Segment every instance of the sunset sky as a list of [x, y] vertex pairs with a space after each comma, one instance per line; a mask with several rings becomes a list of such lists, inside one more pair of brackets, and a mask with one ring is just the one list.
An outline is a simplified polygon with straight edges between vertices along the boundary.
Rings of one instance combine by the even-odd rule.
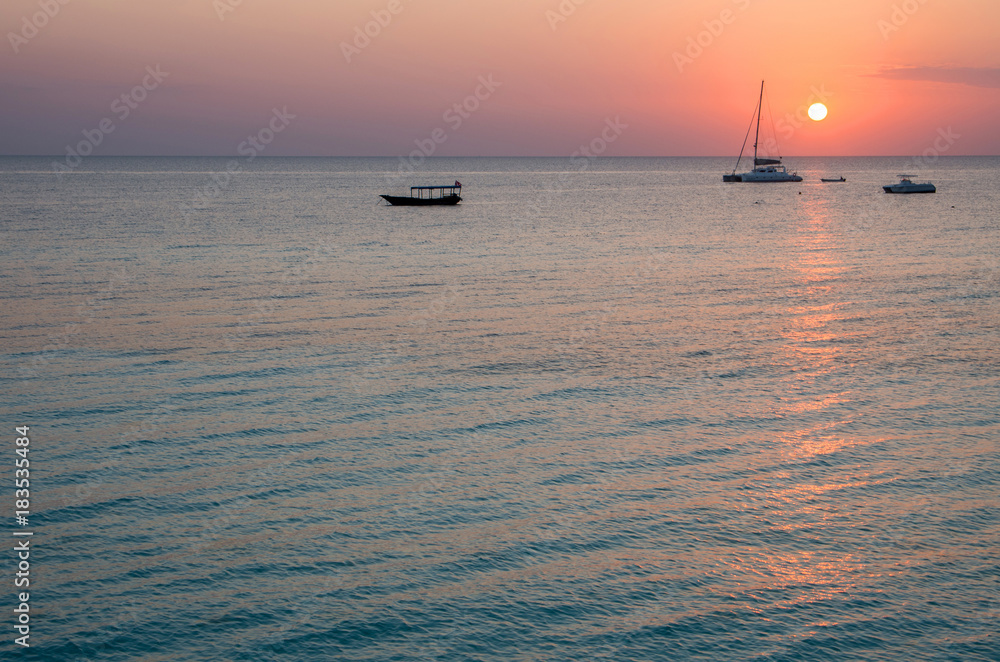
[[[5, 39], [0, 60], [0, 154], [63, 154], [109, 119], [93, 154], [236, 155], [240, 143], [269, 125], [275, 108], [295, 116], [267, 147], [263, 155], [403, 155], [423, 144], [436, 155], [568, 155], [601, 134], [610, 119], [625, 127], [606, 155], [732, 155], [739, 150], [763, 78], [784, 155], [914, 155], [947, 141], [947, 154], [1000, 154], [1000, 3], [995, 0], [670, 0], [4, 0], [0, 13]], [[801, 121], [809, 102], [825, 100], [830, 116], [821, 122]]]

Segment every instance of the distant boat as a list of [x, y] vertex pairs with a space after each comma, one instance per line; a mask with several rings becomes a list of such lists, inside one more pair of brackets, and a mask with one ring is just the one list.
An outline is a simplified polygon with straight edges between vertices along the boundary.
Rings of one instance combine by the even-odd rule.
[[460, 196], [462, 185], [457, 179], [454, 185], [438, 186], [417, 186], [411, 187], [409, 196], [399, 196], [381, 195], [390, 205], [399, 206], [457, 205], [462, 199]]
[[903, 194], [910, 193], [936, 193], [936, 188], [931, 182], [916, 183], [912, 181], [912, 175], [898, 175], [901, 181], [897, 184], [883, 186], [884, 193], [899, 193]]
[[738, 174], [736, 172], [746, 146], [746, 142], [749, 136], [749, 128], [735, 166], [731, 174], [723, 175], [723, 182], [800, 182], [803, 178], [795, 173], [788, 173], [780, 158], [762, 158], [758, 156], [759, 133], [764, 85], [764, 81], [762, 81], [758, 104], [754, 112], [756, 119], [756, 128], [754, 148], [754, 168], [749, 172]]
[[821, 178], [822, 183], [823, 182], [844, 182], [847, 180], [842, 176], [838, 178]]

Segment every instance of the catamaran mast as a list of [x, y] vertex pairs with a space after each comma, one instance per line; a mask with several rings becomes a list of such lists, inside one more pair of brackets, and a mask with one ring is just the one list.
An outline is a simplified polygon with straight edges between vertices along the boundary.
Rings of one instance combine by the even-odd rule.
[[757, 124], [755, 136], [754, 151], [754, 165], [756, 168], [757, 162], [757, 153], [759, 134], [759, 127], [762, 108], [762, 97], [764, 85], [763, 79], [762, 81], [759, 100], [757, 110]]

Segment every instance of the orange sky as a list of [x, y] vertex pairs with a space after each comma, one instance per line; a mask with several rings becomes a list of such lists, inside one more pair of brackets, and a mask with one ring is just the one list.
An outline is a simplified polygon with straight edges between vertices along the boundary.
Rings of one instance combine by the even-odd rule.
[[[436, 155], [568, 155], [601, 134], [609, 118], [627, 126], [605, 152], [609, 155], [731, 155], [738, 151], [763, 78], [784, 155], [915, 155], [931, 147], [946, 132], [948, 154], [1000, 154], [1000, 47], [995, 33], [1000, 24], [1000, 3], [995, 0], [659, 0], [60, 0], [3, 0], [0, 16], [7, 42], [0, 50], [1, 154], [62, 154], [108, 118], [114, 126], [94, 148], [94, 154], [236, 154], [241, 142], [268, 125], [275, 107], [296, 116], [262, 153], [274, 155], [401, 155], [422, 146]], [[826, 97], [830, 117], [820, 123], [793, 119], [816, 96]], [[120, 98], [146, 81], [141, 98], [124, 118]], [[164, 72], [161, 82], [149, 78], [147, 66]], [[375, 37], [354, 40], [366, 26]]]

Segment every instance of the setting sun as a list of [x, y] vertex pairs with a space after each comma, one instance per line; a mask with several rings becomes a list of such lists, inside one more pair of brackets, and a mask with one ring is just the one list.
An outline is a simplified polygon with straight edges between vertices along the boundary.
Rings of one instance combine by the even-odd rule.
[[827, 115], [828, 111], [826, 106], [821, 103], [815, 103], [809, 107], [808, 114], [811, 119], [815, 121], [822, 121]]

